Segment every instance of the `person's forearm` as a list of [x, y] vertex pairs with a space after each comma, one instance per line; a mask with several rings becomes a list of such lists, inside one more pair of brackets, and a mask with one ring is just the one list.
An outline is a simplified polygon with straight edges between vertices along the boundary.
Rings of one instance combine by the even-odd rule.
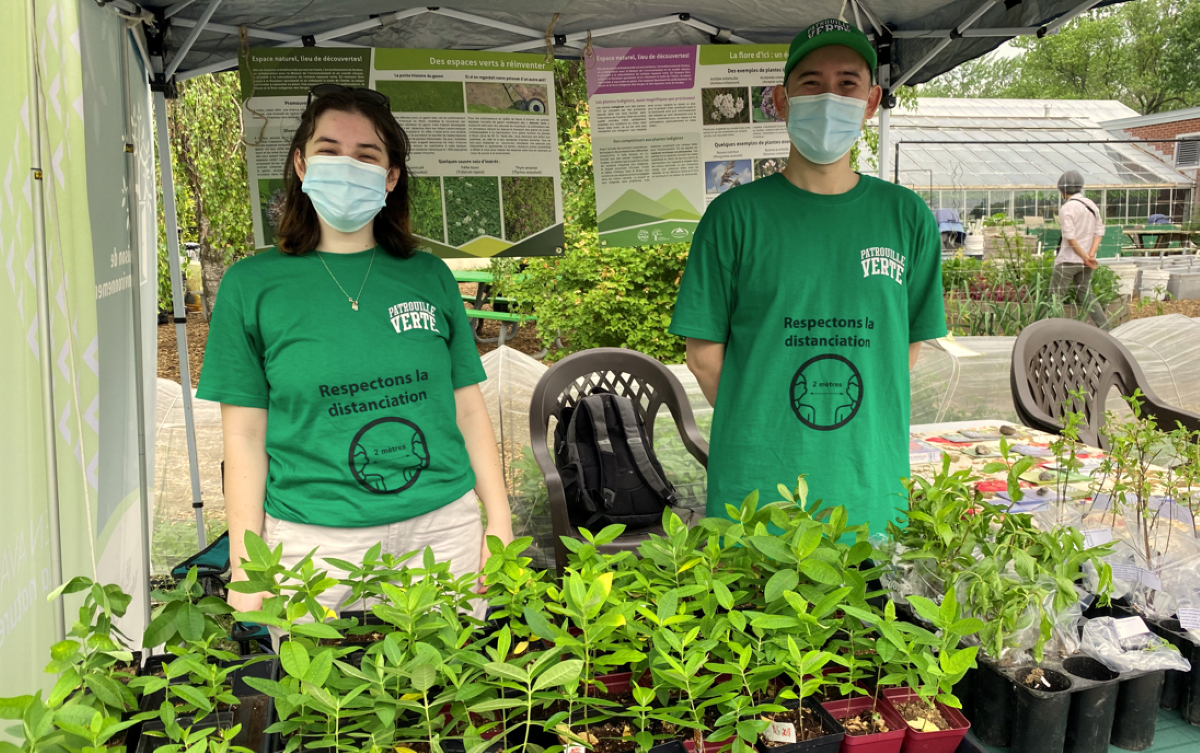
[[909, 348], [909, 367], [911, 371], [915, 366], [919, 357], [922, 342], [918, 341], [919, 342], [910, 343]]
[[725, 351], [725, 344], [688, 338], [686, 354], [686, 364], [689, 370], [695, 377], [706, 399], [714, 407], [723, 366]]
[[458, 419], [458, 427], [463, 436], [471, 467], [476, 477], [475, 490], [484, 508], [487, 518], [486, 534], [497, 536], [507, 543], [513, 539], [511, 515], [500, 457], [489, 417], [481, 398], [477, 405], [463, 412]]
[[244, 539], [247, 530], [261, 535], [265, 515], [264, 506], [268, 461], [265, 444], [250, 437], [225, 436], [225, 504], [230, 545], [231, 579], [235, 581], [246, 580], [246, 575], [240, 565], [247, 556]]

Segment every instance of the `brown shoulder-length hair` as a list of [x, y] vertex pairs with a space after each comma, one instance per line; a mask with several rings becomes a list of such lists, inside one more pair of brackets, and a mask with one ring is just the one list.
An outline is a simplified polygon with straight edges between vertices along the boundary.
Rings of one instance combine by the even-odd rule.
[[410, 209], [407, 162], [409, 147], [407, 136], [387, 108], [362, 99], [351, 91], [326, 94], [314, 99], [303, 115], [292, 141], [284, 167], [284, 200], [276, 232], [278, 248], [285, 253], [300, 255], [316, 250], [320, 240], [320, 226], [318, 216], [310, 199], [302, 190], [302, 182], [295, 169], [294, 156], [298, 149], [303, 160], [307, 143], [313, 136], [317, 119], [329, 110], [360, 114], [371, 122], [384, 145], [390, 169], [399, 168], [399, 178], [394, 189], [388, 193], [385, 205], [373, 220], [373, 232], [376, 243], [392, 256], [410, 258], [419, 244], [410, 231]]

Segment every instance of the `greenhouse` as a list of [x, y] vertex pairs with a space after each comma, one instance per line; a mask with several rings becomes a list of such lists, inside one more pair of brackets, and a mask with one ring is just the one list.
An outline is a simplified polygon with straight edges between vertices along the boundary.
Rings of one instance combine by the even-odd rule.
[[1068, 169], [1080, 169], [1086, 180], [1085, 194], [1101, 207], [1108, 224], [1144, 223], [1151, 214], [1163, 214], [1174, 222], [1188, 222], [1193, 215], [1193, 180], [1166, 163], [1146, 146], [1129, 142], [1128, 134], [1107, 130], [1100, 124], [1136, 115], [1131, 109], [1117, 101], [951, 99], [947, 98], [922, 98], [917, 109], [897, 109], [892, 119], [897, 151], [893, 154], [896, 181], [917, 191], [935, 209], [953, 209], [966, 221], [1002, 213], [1014, 219], [1035, 218], [1052, 222], [1062, 202], [1055, 187], [1058, 177]]

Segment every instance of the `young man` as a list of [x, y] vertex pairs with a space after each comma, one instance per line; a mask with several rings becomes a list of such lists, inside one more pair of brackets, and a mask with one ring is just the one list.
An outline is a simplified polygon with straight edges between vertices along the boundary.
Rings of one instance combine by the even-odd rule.
[[694, 236], [670, 331], [687, 339], [687, 363], [715, 410], [708, 470], [708, 515], [725, 517], [727, 504], [738, 505], [752, 490], [764, 490], [769, 501], [778, 482], [790, 486], [798, 474], [806, 474], [810, 497], [846, 507], [852, 523], [868, 523], [878, 532], [903, 503], [901, 478], [908, 475], [909, 370], [915, 363], [921, 342], [946, 334], [940, 272], [940, 235], [930, 209], [910, 190], [853, 171], [848, 156], [866, 120], [873, 116], [883, 93], [872, 81], [877, 56], [863, 33], [840, 20], [831, 19], [814, 24], [792, 41], [783, 86], [775, 88], [775, 106], [786, 122], [792, 146], [785, 171], [731, 190], [710, 204]]
[[1105, 232], [1104, 221], [1096, 204], [1083, 195], [1084, 180], [1080, 171], [1068, 170], [1062, 174], [1057, 184], [1063, 203], [1059, 211], [1063, 237], [1052, 268], [1051, 294], [1060, 299], [1065, 298], [1072, 287], [1076, 292], [1076, 300], [1086, 307], [1093, 324], [1102, 329], [1108, 329], [1108, 319], [1103, 309], [1091, 291], [1092, 274], [1098, 265], [1096, 254]]

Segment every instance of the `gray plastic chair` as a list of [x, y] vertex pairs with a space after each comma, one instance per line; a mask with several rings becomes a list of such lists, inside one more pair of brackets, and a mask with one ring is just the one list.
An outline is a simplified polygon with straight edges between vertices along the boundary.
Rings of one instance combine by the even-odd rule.
[[1020, 421], [1028, 427], [1057, 434], [1062, 432], [1064, 407], [1070, 392], [1083, 386], [1084, 402], [1082, 408], [1088, 424], [1080, 430], [1080, 440], [1091, 446], [1108, 450], [1108, 440], [1102, 433], [1105, 417], [1105, 403], [1113, 386], [1126, 398], [1139, 388], [1143, 396], [1142, 414], [1153, 417], [1161, 430], [1174, 430], [1177, 421], [1190, 430], [1200, 430], [1200, 415], [1168, 405], [1158, 398], [1129, 350], [1113, 336], [1087, 323], [1068, 319], [1045, 319], [1026, 327], [1015, 342], [1011, 362], [1011, 385], [1014, 404]]
[[[553, 527], [556, 564], [561, 574], [567, 562], [567, 549], [561, 537], [583, 538], [569, 521], [564, 488], [551, 451], [550, 419], [564, 408], [576, 406], [582, 398], [601, 390], [629, 397], [643, 422], [650, 442], [653, 447], [655, 418], [664, 404], [671, 413], [685, 447], [703, 466], [707, 467], [708, 444], [700, 434], [683, 386], [669, 370], [655, 359], [636, 351], [617, 348], [597, 348], [576, 353], [551, 366], [542, 376], [535, 388], [530, 407], [530, 437], [534, 456], [546, 480]], [[629, 530], [613, 542], [599, 548], [606, 553], [633, 551], [652, 533], [662, 533], [661, 524], [648, 528]]]

